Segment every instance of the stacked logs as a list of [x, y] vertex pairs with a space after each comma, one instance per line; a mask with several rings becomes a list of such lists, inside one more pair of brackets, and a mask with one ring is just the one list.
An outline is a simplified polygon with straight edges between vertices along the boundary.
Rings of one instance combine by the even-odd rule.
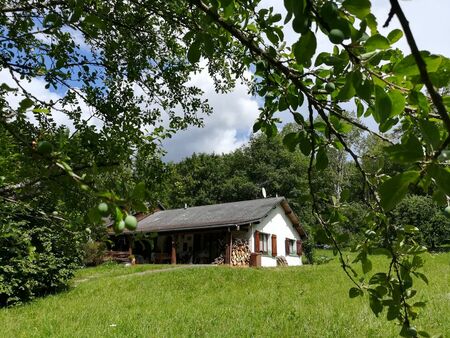
[[[231, 266], [248, 266], [250, 261], [250, 256], [251, 252], [248, 243], [248, 241], [240, 239], [235, 239], [232, 244], [231, 261]], [[225, 254], [223, 253], [216, 258], [215, 258], [212, 264], [221, 265], [225, 263]]]
[[248, 243], [248, 241], [239, 239], [235, 239], [233, 242], [232, 246], [231, 261], [231, 265], [234, 266], [248, 266], [250, 261], [250, 256], [251, 252]]
[[220, 265], [224, 264], [225, 260], [223, 254], [221, 254], [221, 255], [214, 259], [214, 262], [213, 260], [212, 264], [219, 265]]

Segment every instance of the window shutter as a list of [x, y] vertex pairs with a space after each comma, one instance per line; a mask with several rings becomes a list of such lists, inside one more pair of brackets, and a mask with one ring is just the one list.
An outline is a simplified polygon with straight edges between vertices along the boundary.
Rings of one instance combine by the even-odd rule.
[[272, 256], [275, 257], [277, 256], [277, 237], [276, 235], [272, 235]]
[[287, 257], [290, 253], [289, 247], [290, 245], [289, 240], [287, 237], [285, 240], [285, 252]]
[[302, 242], [301, 240], [297, 240], [297, 255], [301, 256], [303, 251], [302, 248]]
[[256, 231], [255, 229], [254, 236], [254, 249], [255, 253], [259, 253], [260, 251], [260, 240], [259, 231]]

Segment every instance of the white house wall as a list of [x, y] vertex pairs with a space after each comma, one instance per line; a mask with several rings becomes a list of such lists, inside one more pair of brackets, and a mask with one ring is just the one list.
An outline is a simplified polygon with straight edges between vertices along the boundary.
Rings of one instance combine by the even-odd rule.
[[263, 254], [261, 258], [261, 265], [266, 267], [277, 266], [276, 258], [271, 256], [272, 240], [272, 235], [277, 235], [277, 256], [286, 256], [287, 261], [289, 266], [295, 266], [302, 265], [302, 261], [301, 256], [293, 255], [285, 255], [285, 239], [287, 238], [297, 240], [301, 239], [298, 233], [294, 228], [291, 221], [286, 215], [284, 209], [278, 204], [276, 208], [272, 209], [266, 217], [258, 224], [254, 224], [249, 230], [249, 245], [253, 253], [254, 251], [254, 231], [257, 230], [257, 231], [269, 234], [269, 240], [268, 245], [269, 251], [268, 255]]

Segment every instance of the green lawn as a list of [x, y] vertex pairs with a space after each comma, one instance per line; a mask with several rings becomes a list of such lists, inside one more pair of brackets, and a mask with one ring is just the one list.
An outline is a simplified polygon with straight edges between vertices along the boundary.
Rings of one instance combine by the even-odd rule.
[[[41, 299], [20, 307], [0, 310], [0, 337], [177, 337], [195, 336], [251, 337], [396, 337], [399, 331], [398, 326], [381, 318], [376, 318], [371, 312], [366, 298], [349, 299], [347, 295], [350, 284], [335, 260], [327, 264], [316, 266], [256, 269], [219, 267], [203, 267], [174, 269], [156, 273], [135, 273], [162, 267], [145, 265], [127, 268], [120, 266], [110, 266], [79, 270], [70, 291]], [[416, 324], [421, 328], [425, 327], [432, 333], [442, 333], [444, 337], [450, 337], [450, 253], [434, 255], [425, 255], [426, 262], [425, 271], [431, 280], [428, 287], [419, 280], [419, 295], [416, 299], [430, 301]], [[386, 263], [380, 257], [374, 263], [375, 268]]]

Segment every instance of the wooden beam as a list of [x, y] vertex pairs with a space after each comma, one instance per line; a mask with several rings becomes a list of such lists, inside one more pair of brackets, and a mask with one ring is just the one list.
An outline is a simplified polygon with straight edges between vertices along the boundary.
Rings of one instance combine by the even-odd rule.
[[176, 254], [177, 237], [176, 235], [172, 235], [172, 242], [171, 259], [171, 264], [175, 264], [174, 265], [177, 263]]
[[225, 257], [224, 264], [231, 264], [231, 260], [232, 242], [232, 236], [230, 231], [228, 230], [226, 233], [226, 237], [225, 241], [226, 241], [225, 253]]
[[131, 256], [132, 254], [132, 245], [133, 239], [132, 235], [127, 235], [128, 248], [129, 255]]

